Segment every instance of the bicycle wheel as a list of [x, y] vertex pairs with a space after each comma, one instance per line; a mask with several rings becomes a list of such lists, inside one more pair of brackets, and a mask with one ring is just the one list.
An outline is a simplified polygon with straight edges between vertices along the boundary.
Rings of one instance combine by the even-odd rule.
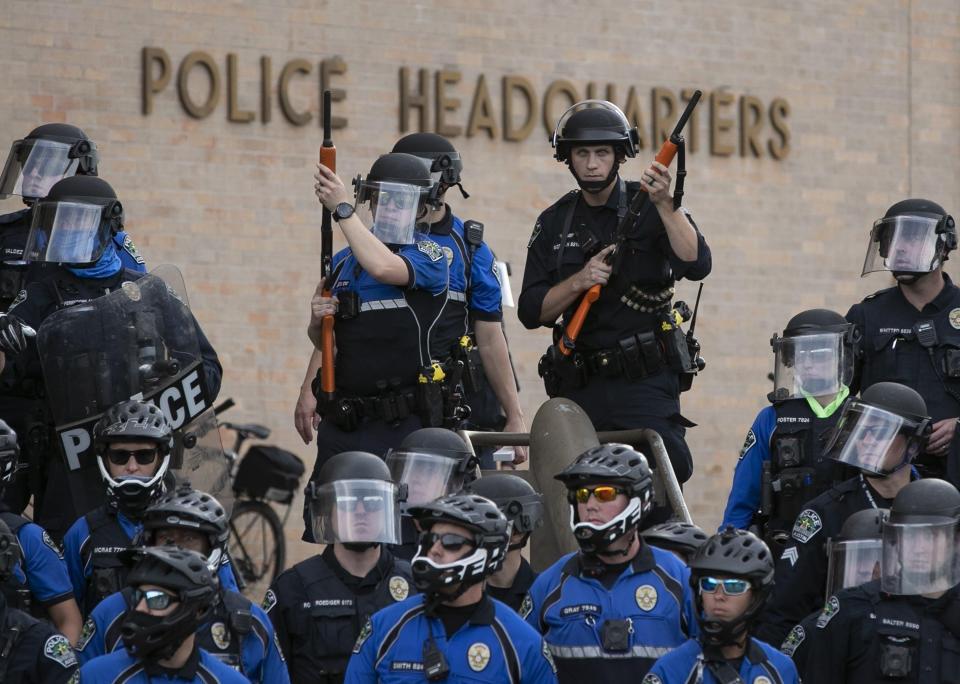
[[282, 525], [274, 509], [267, 502], [252, 500], [242, 500], [235, 502], [230, 522], [229, 554], [235, 570], [246, 585], [243, 591], [246, 595], [256, 601], [261, 600], [272, 581], [283, 571], [285, 563], [285, 544]]

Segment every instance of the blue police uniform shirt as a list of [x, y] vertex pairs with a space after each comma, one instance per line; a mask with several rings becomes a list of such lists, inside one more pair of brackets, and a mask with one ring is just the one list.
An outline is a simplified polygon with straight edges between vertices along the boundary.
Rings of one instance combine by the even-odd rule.
[[14, 576], [17, 582], [28, 587], [32, 596], [41, 606], [48, 607], [74, 597], [73, 589], [62, 552], [42, 527], [33, 523], [27, 523], [18, 530], [17, 535], [23, 555], [23, 561], [17, 563], [14, 569]]
[[174, 677], [158, 674], [148, 675], [142, 661], [135, 660], [123, 649], [89, 661], [80, 668], [79, 681], [83, 684], [115, 684], [122, 673], [124, 684], [148, 684], [156, 682], [188, 682], [198, 684], [249, 684], [249, 680], [201, 649], [197, 649], [185, 667], [180, 669], [180, 676]]
[[471, 618], [448, 638], [441, 620], [427, 617], [424, 612], [424, 595], [416, 595], [376, 612], [361, 631], [345, 674], [345, 684], [364, 684], [424, 681], [423, 646], [432, 633], [437, 649], [443, 654], [450, 671], [443, 681], [449, 684], [461, 682], [492, 682], [514, 684], [551, 684], [557, 681], [550, 655], [541, 636], [506, 605], [486, 596]]
[[147, 272], [145, 261], [138, 251], [130, 235], [124, 231], [120, 231], [114, 236], [113, 240], [124, 269], [145, 273]]
[[[73, 589], [73, 593], [79, 605], [83, 605], [88, 580], [93, 570], [91, 565], [92, 553], [85, 562], [81, 551], [90, 538], [90, 530], [86, 516], [81, 516], [70, 528], [64, 538], [64, 555], [69, 576]], [[218, 577], [222, 588], [233, 591], [239, 590], [231, 565], [225, 560], [218, 570]], [[142, 524], [131, 520], [122, 513], [117, 512], [116, 518], [131, 544], [133, 540], [142, 529]]]
[[770, 460], [770, 443], [776, 424], [776, 410], [774, 406], [766, 406], [757, 415], [748, 433], [740, 453], [739, 460], [735, 469], [732, 486], [724, 513], [721, 529], [727, 525], [732, 525], [739, 529], [747, 529], [760, 506], [761, 500], [762, 475], [763, 463]]
[[[280, 651], [271, 621], [263, 609], [252, 602], [250, 608], [251, 616], [260, 626], [256, 629], [251, 629], [244, 638], [241, 650], [241, 671], [252, 681], [282, 684], [290, 681], [286, 665]], [[82, 665], [109, 652], [123, 650], [124, 646], [120, 634], [120, 626], [129, 606], [123, 592], [115, 592], [99, 603], [85, 621], [81, 635], [76, 647], [77, 658]], [[196, 633], [213, 628], [215, 620], [204, 623]]]
[[[633, 680], [647, 671], [653, 662], [698, 633], [689, 569], [672, 553], [645, 544], [609, 590], [597, 579], [583, 574], [580, 555], [576, 553], [565, 555], [536, 579], [520, 611], [530, 625], [542, 633], [556, 663], [561, 682], [617, 682]], [[604, 624], [612, 620], [628, 621], [629, 629], [625, 649], [610, 650], [603, 647]]]
[[[678, 648], [658, 660], [643, 679], [641, 684], [720, 684], [718, 680], [702, 661], [703, 654], [701, 645], [696, 639], [690, 639]], [[744, 684], [799, 684], [800, 680], [796, 667], [789, 657], [762, 641], [751, 639], [752, 643], [757, 649], [748, 649], [740, 665], [738, 673]]]
[[402, 287], [379, 282], [361, 266], [349, 247], [335, 254], [333, 261], [336, 278], [332, 288], [333, 295], [342, 299], [347, 292], [356, 293], [359, 303], [357, 315], [349, 319], [342, 317], [343, 307], [342, 303], [335, 325], [337, 344], [337, 389], [355, 396], [371, 396], [380, 393], [377, 382], [396, 378], [402, 388], [411, 388], [416, 382], [421, 367], [430, 365], [429, 334], [442, 313], [448, 281], [447, 263], [440, 245], [418, 233], [415, 244], [396, 247], [395, 252], [405, 262], [409, 275], [408, 285]]

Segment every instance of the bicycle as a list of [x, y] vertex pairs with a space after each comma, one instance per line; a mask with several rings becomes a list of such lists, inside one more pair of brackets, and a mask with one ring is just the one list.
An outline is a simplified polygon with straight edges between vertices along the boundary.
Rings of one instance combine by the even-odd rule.
[[[243, 444], [250, 438], [265, 440], [272, 434], [269, 428], [255, 423], [237, 424], [223, 421], [220, 426], [234, 432], [236, 436], [231, 449], [225, 449], [225, 454], [231, 463], [231, 479], [236, 497], [231, 515], [228, 552], [243, 593], [259, 600], [273, 581], [285, 568], [286, 555], [284, 529], [292, 508], [293, 499], [305, 469], [301, 460], [290, 452], [275, 446], [258, 444], [249, 447], [241, 458], [240, 453]], [[218, 416], [236, 404], [232, 399], [226, 399], [213, 410]], [[282, 520], [272, 504], [285, 505]]]

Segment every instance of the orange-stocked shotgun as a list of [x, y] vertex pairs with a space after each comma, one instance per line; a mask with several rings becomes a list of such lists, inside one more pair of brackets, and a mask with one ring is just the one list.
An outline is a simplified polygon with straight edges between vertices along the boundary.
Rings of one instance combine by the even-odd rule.
[[[334, 336], [334, 316], [328, 315], [323, 317], [321, 329], [322, 356], [321, 361], [320, 394], [317, 400], [333, 402], [335, 390]], [[321, 273], [323, 280], [322, 295], [329, 298], [332, 293], [332, 260], [333, 238], [331, 211], [324, 207], [322, 213], [321, 236]], [[324, 137], [319, 152], [319, 163], [336, 173], [336, 148], [332, 141], [331, 124], [331, 93], [327, 89], [323, 94], [323, 117]]]

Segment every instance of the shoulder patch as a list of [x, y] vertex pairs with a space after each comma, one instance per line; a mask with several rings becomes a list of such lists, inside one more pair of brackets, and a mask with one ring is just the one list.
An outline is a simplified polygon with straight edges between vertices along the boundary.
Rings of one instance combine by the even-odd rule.
[[360, 632], [353, 648], [352, 653], [354, 654], [358, 654], [367, 640], [372, 635], [372, 622], [371, 618], [368, 618]]
[[739, 453], [738, 460], [742, 460], [746, 453], [756, 444], [757, 440], [754, 431], [750, 428], [747, 434], [743, 445]]
[[44, 656], [60, 665], [66, 669], [73, 667], [77, 665], [77, 658], [66, 637], [60, 634], [55, 634], [47, 639], [44, 645]]
[[840, 607], [839, 602], [836, 596], [831, 596], [826, 602], [822, 611], [815, 622], [818, 629], [822, 629], [826, 627], [834, 616], [839, 613]]
[[793, 657], [795, 651], [802, 643], [805, 639], [806, 634], [803, 626], [798, 624], [793, 627], [780, 647], [780, 651], [791, 657]]
[[268, 589], [261, 604], [261, 607], [265, 612], [269, 613], [272, 608], [276, 605], [278, 601], [276, 595], [272, 589]]
[[43, 543], [56, 553], [58, 557], [61, 561], [65, 559], [62, 551], [54, 541], [49, 535], [45, 529], [42, 533], [42, 537]]
[[27, 289], [21, 289], [16, 296], [8, 308], [8, 311], [12, 309], [27, 299]]
[[530, 249], [541, 233], [542, 231], [542, 220], [538, 219], [535, 225], [530, 238], [527, 245], [527, 249]]
[[521, 617], [525, 619], [530, 615], [533, 609], [533, 603], [531, 595], [528, 592], [524, 597], [518, 612]]
[[439, 245], [431, 240], [421, 240], [416, 243], [418, 251], [423, 253], [434, 262], [439, 261], [444, 258], [443, 252]]
[[130, 235], [128, 233], [124, 238], [122, 248], [133, 258], [136, 263], [141, 265], [145, 264], [145, 261], [138, 251]]
[[652, 673], [647, 673], [642, 680], [640, 684], [663, 684], [663, 680], [657, 675]]
[[552, 654], [547, 643], [544, 639], [541, 639], [542, 648], [541, 649], [542, 654], [547, 662], [553, 673], [556, 674], [557, 670]]
[[88, 617], [85, 621], [76, 648], [77, 652], [84, 650], [96, 632], [96, 623], [92, 617]]
[[806, 543], [818, 533], [822, 528], [822, 521], [818, 513], [811, 509], [804, 509], [798, 516], [793, 528], [792, 533], [793, 538], [802, 543]]

